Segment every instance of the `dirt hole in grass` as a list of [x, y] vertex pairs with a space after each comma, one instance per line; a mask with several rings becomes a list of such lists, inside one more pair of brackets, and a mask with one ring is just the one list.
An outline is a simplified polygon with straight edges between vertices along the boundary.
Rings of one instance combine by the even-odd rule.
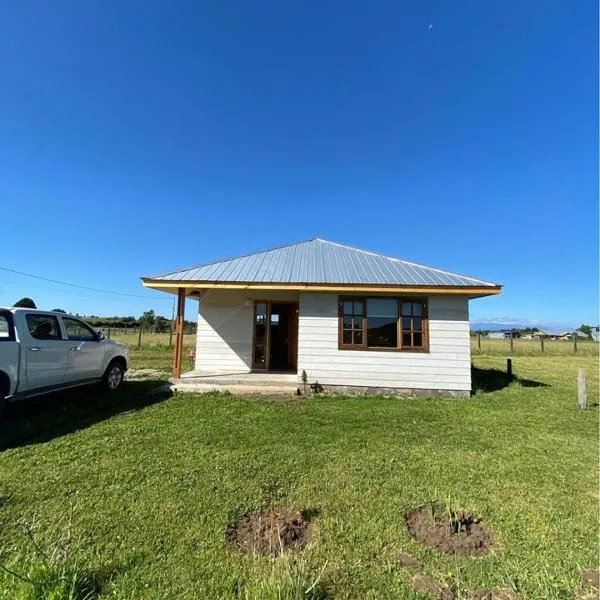
[[512, 590], [503, 588], [479, 588], [470, 592], [467, 597], [467, 600], [523, 600], [521, 596]]
[[440, 503], [433, 506], [423, 506], [409, 510], [405, 514], [405, 522], [410, 535], [423, 544], [444, 554], [451, 555], [480, 556], [487, 554], [493, 545], [493, 538], [489, 530], [482, 524], [480, 519], [465, 511], [453, 511], [450, 515]]
[[259, 512], [247, 513], [231, 526], [227, 535], [228, 541], [241, 551], [252, 556], [259, 555], [275, 557], [289, 550], [298, 550], [304, 548], [309, 542], [312, 536], [313, 529], [308, 519], [308, 515], [288, 508], [275, 508]]
[[420, 594], [438, 600], [454, 600], [455, 596], [451, 589], [447, 586], [428, 576], [420, 574], [416, 574], [413, 579], [413, 589]]

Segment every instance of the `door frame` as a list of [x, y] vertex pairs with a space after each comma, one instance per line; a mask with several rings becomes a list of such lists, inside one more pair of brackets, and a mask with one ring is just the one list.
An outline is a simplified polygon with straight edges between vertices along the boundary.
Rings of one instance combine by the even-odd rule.
[[[275, 300], [257, 299], [253, 301], [252, 320], [252, 340], [251, 357], [252, 371], [266, 372], [271, 371], [270, 364], [271, 340], [271, 318], [272, 304], [282, 304], [290, 306], [296, 311], [296, 318], [297, 322], [296, 331], [296, 351], [295, 362], [297, 371], [298, 357], [299, 312], [299, 301]], [[254, 361], [255, 353], [256, 323], [256, 310], [259, 303], [266, 303], [265, 342], [265, 367], [258, 366]]]

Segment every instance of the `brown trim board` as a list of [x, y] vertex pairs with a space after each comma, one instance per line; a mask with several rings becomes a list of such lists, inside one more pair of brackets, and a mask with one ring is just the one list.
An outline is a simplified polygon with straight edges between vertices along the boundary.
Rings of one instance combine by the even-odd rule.
[[177, 288], [184, 287], [188, 289], [188, 296], [190, 290], [222, 289], [243, 290], [278, 291], [283, 290], [296, 291], [351, 292], [370, 293], [374, 292], [396, 294], [448, 294], [478, 296], [496, 295], [502, 293], [502, 286], [402, 286], [375, 284], [371, 285], [351, 284], [270, 283], [266, 282], [238, 282], [234, 283], [199, 281], [166, 281], [143, 278], [142, 282], [144, 287], [172, 293], [176, 293]]

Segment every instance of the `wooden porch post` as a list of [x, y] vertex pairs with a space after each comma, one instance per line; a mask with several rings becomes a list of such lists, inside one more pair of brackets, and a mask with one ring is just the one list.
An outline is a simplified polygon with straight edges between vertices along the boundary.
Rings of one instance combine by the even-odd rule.
[[175, 346], [173, 356], [173, 369], [172, 374], [173, 378], [179, 378], [181, 375], [181, 370], [183, 347], [184, 319], [185, 313], [186, 288], [178, 288], [176, 321], [175, 332], [176, 333]]

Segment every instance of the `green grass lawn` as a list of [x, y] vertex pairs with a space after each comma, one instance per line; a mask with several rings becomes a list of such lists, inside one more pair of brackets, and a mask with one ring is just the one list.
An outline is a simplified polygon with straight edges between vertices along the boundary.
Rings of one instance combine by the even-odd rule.
[[[598, 399], [598, 359], [584, 356], [515, 357], [514, 368], [518, 380], [508, 385], [489, 370], [505, 366], [503, 357], [477, 356], [477, 382], [488, 387], [469, 400], [322, 397], [274, 399], [180, 395], [168, 399], [146, 395], [153, 382], [129, 382], [123, 391], [109, 398], [91, 390], [36, 400], [10, 409], [0, 429], [0, 563], [19, 576], [39, 583], [38, 587], [0, 571], [0, 598], [53, 598], [41, 584], [60, 574], [85, 577], [99, 598], [140, 599], [417, 598], [410, 585], [412, 573], [397, 563], [397, 552], [406, 552], [422, 561], [422, 572], [450, 585], [460, 598], [476, 587], [510, 587], [530, 599], [573, 598], [580, 568], [598, 568], [598, 407], [582, 411], [576, 406], [576, 370], [583, 366], [588, 374], [590, 404]], [[478, 558], [449, 558], [424, 547], [408, 536], [402, 519], [406, 509], [446, 497], [484, 518], [498, 542], [490, 555]], [[230, 547], [225, 538], [229, 523], [246, 511], [268, 506], [284, 506], [312, 512], [315, 536], [304, 551], [275, 559], [246, 557]], [[60, 553], [63, 545], [69, 549], [66, 560], [52, 562], [41, 554]], [[31, 542], [23, 523], [35, 523]], [[304, 592], [318, 579], [310, 594]]]

